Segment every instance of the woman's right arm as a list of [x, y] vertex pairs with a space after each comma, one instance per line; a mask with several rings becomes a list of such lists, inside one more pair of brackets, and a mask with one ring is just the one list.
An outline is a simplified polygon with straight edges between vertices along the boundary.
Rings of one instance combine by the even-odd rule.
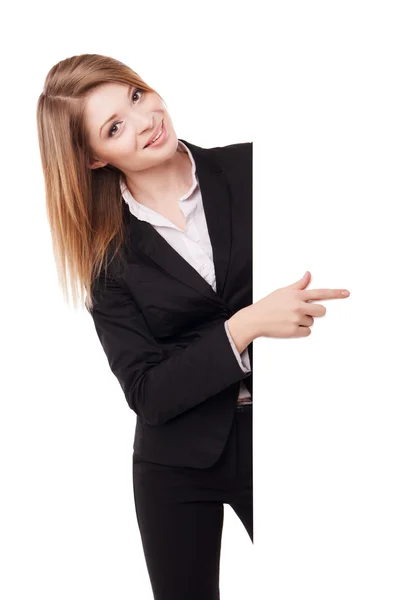
[[227, 325], [230, 334], [239, 354], [241, 354], [255, 338], [259, 337], [258, 329], [260, 325], [255, 317], [254, 310], [254, 305], [249, 305], [239, 310], [227, 320]]
[[309, 304], [314, 300], [342, 299], [350, 295], [349, 291], [344, 289], [305, 289], [309, 283], [311, 278], [308, 270], [301, 279], [290, 285], [276, 290], [254, 303], [242, 309], [236, 313], [228, 320], [227, 324], [232, 338], [237, 347], [239, 353], [252, 341], [258, 337], [269, 337], [284, 338], [305, 337], [311, 334], [311, 327], [314, 323], [314, 317], [323, 317], [326, 313], [326, 308], [320, 304]]
[[247, 377], [248, 373], [243, 371], [233, 351], [225, 329], [226, 317], [214, 321], [183, 349], [176, 350], [171, 356], [167, 354], [151, 333], [144, 318], [131, 293], [122, 281], [98, 277], [92, 286], [93, 308], [89, 311], [93, 319], [96, 331], [108, 360], [109, 366], [121, 385], [129, 407], [147, 423], [155, 426], [160, 425], [190, 409], [238, 381]]

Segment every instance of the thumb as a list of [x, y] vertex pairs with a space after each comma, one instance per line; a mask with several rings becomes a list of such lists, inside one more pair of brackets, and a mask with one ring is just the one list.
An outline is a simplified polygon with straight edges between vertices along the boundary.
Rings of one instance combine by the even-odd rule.
[[306, 272], [301, 279], [292, 284], [286, 287], [293, 289], [305, 289], [309, 283], [311, 278], [310, 272], [306, 270]]

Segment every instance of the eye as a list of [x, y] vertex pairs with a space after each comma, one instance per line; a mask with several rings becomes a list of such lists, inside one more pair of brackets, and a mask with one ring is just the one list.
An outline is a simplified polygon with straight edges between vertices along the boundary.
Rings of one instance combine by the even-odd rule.
[[[140, 98], [143, 94], [144, 92], [145, 91], [139, 88], [135, 88], [135, 89], [132, 94], [132, 100], [139, 95]], [[108, 137], [115, 137], [112, 133], [113, 129], [121, 122], [115, 122], [110, 128], [108, 132]]]
[[137, 94], [142, 95], [144, 92], [145, 91], [139, 88], [137, 88], [133, 91], [132, 96], [132, 100]]

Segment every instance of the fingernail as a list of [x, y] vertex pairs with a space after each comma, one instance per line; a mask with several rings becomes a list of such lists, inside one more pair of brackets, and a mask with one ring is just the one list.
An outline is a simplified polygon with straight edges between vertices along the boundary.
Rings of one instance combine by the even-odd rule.
[[349, 296], [350, 292], [347, 290], [345, 290], [340, 293], [344, 296]]

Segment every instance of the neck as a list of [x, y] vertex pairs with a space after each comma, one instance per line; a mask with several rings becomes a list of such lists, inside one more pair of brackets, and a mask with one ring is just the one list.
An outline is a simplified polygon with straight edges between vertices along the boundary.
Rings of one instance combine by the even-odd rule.
[[169, 203], [176, 203], [178, 199], [188, 191], [192, 184], [192, 166], [190, 158], [185, 148], [179, 147], [171, 158], [153, 168], [135, 172], [132, 178], [128, 173], [125, 177], [126, 184], [132, 195], [136, 201], [155, 210], [159, 207], [165, 206]]

